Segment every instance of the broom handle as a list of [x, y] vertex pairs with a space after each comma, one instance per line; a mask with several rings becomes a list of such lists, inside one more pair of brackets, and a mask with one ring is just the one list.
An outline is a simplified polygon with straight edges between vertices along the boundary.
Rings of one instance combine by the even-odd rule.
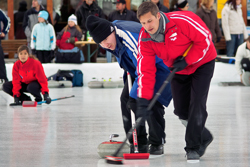
[[[132, 133], [133, 133], [133, 141], [134, 149], [134, 153], [139, 153], [138, 148], [137, 132], [137, 131], [135, 128]], [[127, 76], [128, 82], [129, 94], [132, 88], [132, 82], [131, 77], [129, 72], [127, 72]], [[135, 115], [134, 113], [130, 108], [131, 118], [132, 127], [135, 126]]]
[[[75, 95], [70, 95], [72, 96], [67, 96], [54, 99], [53, 99], [50, 101], [55, 101], [64, 99], [68, 98], [75, 97]], [[39, 101], [41, 102], [37, 102], [37, 104], [47, 103], [45, 102], [47, 101]]]
[[[147, 108], [147, 114], [146, 114], [142, 117], [137, 119], [136, 122], [136, 124], [131, 128], [127, 134], [127, 136], [124, 140], [123, 142], [113, 155], [114, 156], [116, 157], [121, 150], [124, 146], [128, 138], [131, 137], [133, 130], [139, 127], [140, 123], [142, 123], [147, 116], [150, 115], [151, 112], [150, 111], [155, 103], [158, 99], [162, 92], [165, 88], [167, 84], [171, 81], [177, 70], [178, 69], [174, 69], [169, 75], [164, 82], [156, 94], [150, 102]], [[184, 53], [183, 56], [183, 58], [186, 57], [187, 54], [191, 48], [193, 44], [190, 44], [190, 45]]]

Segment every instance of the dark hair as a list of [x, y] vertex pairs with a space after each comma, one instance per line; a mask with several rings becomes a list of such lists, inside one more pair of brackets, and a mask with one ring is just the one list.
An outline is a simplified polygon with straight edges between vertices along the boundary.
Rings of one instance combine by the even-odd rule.
[[21, 51], [26, 50], [30, 58], [32, 58], [36, 60], [38, 60], [34, 55], [30, 54], [29, 49], [26, 45], [21, 45], [18, 49], [17, 51], [18, 55]]
[[157, 16], [158, 11], [159, 13], [159, 7], [158, 9], [157, 5], [150, 1], [145, 1], [147, 2], [143, 2], [138, 8], [137, 13], [137, 17], [140, 21], [140, 17], [145, 14], [149, 12], [151, 12], [152, 15]]
[[172, 0], [170, 4], [170, 9], [168, 10], [172, 11], [176, 11], [177, 9], [177, 1], [179, 0]]
[[226, 4], [227, 3], [228, 4], [232, 3], [232, 5], [234, 9], [234, 10], [238, 11], [237, 10], [236, 0], [227, 0]]

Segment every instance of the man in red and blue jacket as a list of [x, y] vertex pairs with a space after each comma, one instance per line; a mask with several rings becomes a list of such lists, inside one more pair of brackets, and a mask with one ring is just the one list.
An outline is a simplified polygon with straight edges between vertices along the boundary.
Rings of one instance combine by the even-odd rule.
[[[138, 43], [138, 58], [137, 71], [139, 76], [138, 81], [138, 89], [137, 112], [142, 118], [146, 113], [146, 108], [153, 96], [156, 72], [155, 59], [155, 55], [162, 59], [167, 66], [177, 70], [171, 82], [171, 87], [174, 104], [174, 112], [186, 127], [186, 134], [185, 138], [186, 142], [187, 161], [193, 161], [198, 162], [200, 157], [204, 154], [206, 147], [212, 142], [213, 138], [210, 132], [205, 128], [205, 124], [207, 116], [206, 105], [207, 98], [211, 79], [213, 75], [216, 55], [216, 51], [212, 41], [212, 36], [209, 30], [203, 21], [198, 16], [193, 13], [188, 11], [165, 13], [160, 12], [156, 5], [151, 2], [144, 2], [138, 7], [137, 16], [143, 27], [140, 32], [140, 35]], [[191, 44], [192, 46], [186, 57], [182, 56]]]
[[[125, 72], [124, 79], [125, 84], [120, 98], [121, 102], [121, 107], [123, 119], [124, 128], [126, 133], [131, 129], [131, 118], [130, 111], [127, 106], [127, 102], [130, 105], [128, 105], [135, 113], [135, 117], [137, 118], [136, 108], [137, 90], [138, 86], [137, 83], [138, 77], [136, 69], [137, 65], [137, 59], [138, 49], [137, 49], [139, 34], [141, 27], [139, 23], [131, 21], [123, 21], [117, 20], [111, 23], [109, 21], [99, 18], [95, 16], [89, 16], [86, 22], [86, 26], [89, 31], [95, 42], [100, 44], [104, 49], [110, 52], [115, 55], [118, 62], [121, 68], [123, 68]], [[152, 110], [153, 115], [146, 120], [149, 126], [149, 135], [148, 140], [145, 125], [145, 123], [137, 128], [137, 134], [139, 146], [139, 152], [143, 153], [148, 152], [151, 154], [163, 154], [163, 146], [165, 142], [166, 137], [165, 132], [164, 106], [168, 106], [172, 98], [170, 84], [164, 90], [164, 94], [158, 100], [154, 106]], [[161, 59], [156, 56], [154, 59], [156, 70], [156, 81], [152, 89], [153, 92], [156, 93], [170, 72], [168, 68]], [[126, 76], [126, 72], [129, 72], [133, 82], [133, 85], [130, 94], [128, 88], [128, 81]], [[129, 138], [130, 143], [133, 143], [132, 138]], [[131, 144], [131, 152], [133, 152], [133, 145]], [[148, 144], [150, 145], [148, 150]]]

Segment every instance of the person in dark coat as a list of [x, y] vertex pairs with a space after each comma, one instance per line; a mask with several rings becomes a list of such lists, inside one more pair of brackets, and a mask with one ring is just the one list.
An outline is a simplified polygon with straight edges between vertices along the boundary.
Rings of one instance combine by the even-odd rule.
[[117, 1], [113, 3], [116, 4], [116, 10], [110, 13], [108, 17], [109, 22], [110, 21], [119, 20], [123, 20], [134, 21], [139, 22], [139, 21], [136, 16], [136, 14], [132, 11], [127, 9], [126, 6], [126, 1], [124, 0], [117, 0]]
[[[83, 0], [83, 2], [82, 4], [76, 11], [77, 22], [81, 29], [83, 34], [85, 35], [85, 41], [87, 38], [87, 30], [85, 25], [87, 17], [90, 15], [94, 15], [101, 18], [105, 18], [105, 16], [102, 9], [101, 9], [95, 1], [91, 0]], [[92, 53], [97, 49], [98, 45], [93, 44], [89, 47], [91, 48], [91, 53]], [[91, 57], [90, 61], [92, 62], [96, 62], [97, 54], [99, 52], [97, 52]], [[87, 55], [87, 47], [86, 45], [82, 47], [83, 54], [86, 55]], [[87, 61], [87, 59], [84, 60]]]
[[1, 83], [3, 83], [8, 81], [6, 73], [6, 70], [4, 58], [4, 54], [3, 49], [1, 45], [1, 40], [3, 37], [4, 39], [6, 35], [9, 31], [10, 25], [10, 20], [4, 12], [0, 9], [0, 22], [1, 24], [1, 22], [3, 23], [3, 27], [2, 27], [0, 23], [0, 82]]
[[165, 13], [166, 13], [170, 12], [168, 8], [162, 4], [161, 4], [159, 0], [151, 0], [151, 2], [152, 2], [158, 6], [159, 10]]
[[22, 24], [25, 12], [27, 11], [27, 5], [26, 1], [22, 1], [19, 3], [19, 7], [18, 12], [17, 11], [14, 15], [14, 28], [15, 38], [18, 39], [26, 39], [26, 36], [22, 27]]
[[197, 10], [196, 14], [203, 20], [211, 32], [212, 34], [212, 38], [214, 43], [219, 42], [222, 36], [221, 31], [219, 27], [217, 16], [217, 14], [213, 7], [214, 0], [203, 0], [201, 4], [201, 7]]
[[[26, 11], [24, 15], [23, 22], [23, 29], [27, 38], [28, 46], [30, 43], [31, 37], [31, 33], [33, 28], [36, 23], [38, 23], [38, 13], [43, 10], [47, 11], [46, 10], [41, 4], [42, 4], [42, 0], [32, 0], [32, 8]], [[52, 23], [49, 15], [48, 20], [49, 21], [47, 22]]]

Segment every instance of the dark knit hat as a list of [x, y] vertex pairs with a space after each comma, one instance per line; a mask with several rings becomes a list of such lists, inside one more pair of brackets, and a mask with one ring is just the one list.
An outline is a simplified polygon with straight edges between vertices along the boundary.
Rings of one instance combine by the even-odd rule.
[[126, 4], [126, 1], [124, 0], [118, 0], [115, 2], [113, 2], [113, 4], [122, 3], [122, 4]]
[[93, 39], [96, 43], [100, 43], [110, 35], [114, 30], [114, 28], [112, 24], [108, 21], [104, 19], [97, 17], [93, 15], [91, 15], [87, 17], [86, 23], [86, 27], [89, 32], [89, 33], [93, 38]]
[[188, 1], [186, 0], [178, 0], [177, 5], [178, 8], [183, 8], [187, 5]]

